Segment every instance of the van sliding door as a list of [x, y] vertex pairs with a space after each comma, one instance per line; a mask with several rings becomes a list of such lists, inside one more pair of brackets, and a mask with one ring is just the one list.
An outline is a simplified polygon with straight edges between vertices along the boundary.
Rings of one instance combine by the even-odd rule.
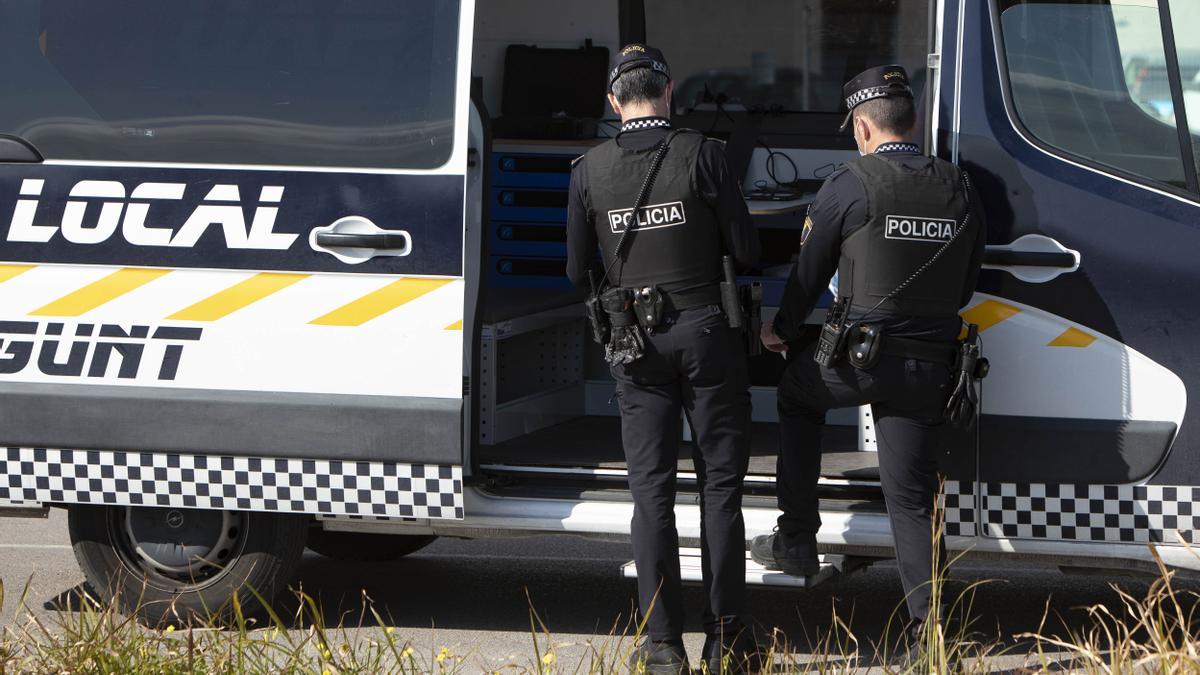
[[0, 499], [48, 502], [154, 503], [135, 479], [64, 492], [49, 476], [72, 472], [171, 466], [170, 505], [416, 517], [462, 517], [463, 207], [473, 0], [226, 2], [163, 3], [156, 0], [0, 2], [0, 133], [21, 139], [0, 144], [0, 233], [0, 442], [7, 444], [10, 481]]
[[1036, 0], [996, 0], [991, 3], [966, 3], [958, 44], [962, 69], [957, 111], [943, 110], [943, 119], [956, 119], [953, 140], [987, 207], [990, 245], [978, 296], [964, 316], [980, 326], [984, 352], [993, 367], [983, 386], [984, 417], [979, 462], [978, 506], [983, 536], [997, 539], [1117, 544], [1178, 543], [1176, 531], [1193, 542], [1198, 528], [1192, 518], [1196, 480], [1195, 416], [1187, 417], [1188, 389], [1200, 375], [1194, 353], [1198, 280], [1193, 254], [1200, 242], [1192, 144], [1197, 138], [1182, 119], [1181, 84], [1194, 88], [1195, 65], [1181, 83], [1167, 29], [1178, 8], [1176, 36], [1195, 35], [1195, 4], [1156, 0], [1120, 0], [1073, 3]]

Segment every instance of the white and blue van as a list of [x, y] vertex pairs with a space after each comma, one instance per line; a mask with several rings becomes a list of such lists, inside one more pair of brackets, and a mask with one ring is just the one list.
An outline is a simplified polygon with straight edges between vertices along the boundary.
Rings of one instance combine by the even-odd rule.
[[[664, 49], [676, 78], [675, 122], [726, 140], [763, 241], [766, 260], [743, 279], [763, 284], [769, 318], [798, 246], [803, 210], [821, 180], [856, 151], [841, 124], [840, 83], [870, 65], [901, 62], [918, 85], [922, 145], [969, 170], [988, 210], [987, 268], [963, 317], [978, 325], [993, 374], [983, 384], [983, 423], [948, 443], [943, 503], [949, 547], [976, 556], [1016, 556], [1078, 568], [1138, 569], [1153, 566], [1152, 544], [1169, 565], [1198, 571], [1200, 560], [1183, 544], [1200, 543], [1200, 421], [1189, 413], [1188, 388], [1200, 384], [1200, 7], [1190, 0], [504, 0], [314, 1], [0, 0], [0, 504], [5, 515], [44, 515], [49, 508], [67, 508], [75, 553], [89, 581], [150, 621], [221, 607], [246, 583], [268, 599], [285, 588], [305, 547], [333, 557], [387, 559], [414, 552], [435, 538], [546, 534], [626, 538], [631, 514], [611, 378], [586, 333], [579, 294], [564, 279], [566, 191], [571, 160], [615, 132], [612, 120], [563, 108], [530, 113], [518, 98], [602, 100], [604, 86], [540, 60], [515, 72], [513, 44], [593, 52], [643, 40]], [[823, 465], [820, 544], [829, 555], [867, 561], [892, 555], [868, 417], [852, 410], [833, 417]], [[775, 384], [785, 362], [771, 353], [752, 358], [755, 437], [745, 508], [748, 537], [774, 525]], [[682, 419], [677, 521], [686, 546], [700, 536], [695, 483]], [[752, 582], [803, 584], [752, 569]]]

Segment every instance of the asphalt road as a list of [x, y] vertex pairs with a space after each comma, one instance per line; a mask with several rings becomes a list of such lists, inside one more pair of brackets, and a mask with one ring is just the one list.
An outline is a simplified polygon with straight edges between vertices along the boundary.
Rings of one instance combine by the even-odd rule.
[[[321, 599], [328, 623], [354, 624], [361, 619], [360, 604], [364, 590], [382, 616], [419, 649], [435, 651], [445, 646], [484, 670], [532, 666], [533, 656], [529, 609], [531, 603], [551, 633], [561, 663], [585, 655], [589, 644], [602, 644], [608, 635], [625, 630], [633, 597], [633, 583], [619, 577], [618, 567], [630, 558], [629, 546], [565, 537], [469, 541], [441, 540], [419, 553], [395, 563], [336, 563], [310, 553], [304, 559], [299, 580], [307, 592]], [[976, 627], [989, 638], [1013, 644], [1012, 635], [1037, 630], [1048, 608], [1050, 630], [1086, 625], [1084, 607], [1097, 604], [1119, 607], [1111, 582], [1136, 595], [1146, 593], [1147, 580], [1062, 575], [1055, 570], [1013, 565], [1004, 567], [962, 567], [954, 575], [964, 582], [998, 578], [976, 590]], [[897, 573], [889, 565], [882, 564], [810, 591], [750, 590], [749, 599], [754, 618], [762, 627], [779, 629], [805, 653], [812, 638], [827, 633], [835, 607], [864, 646], [878, 641], [891, 614], [902, 599]], [[28, 581], [27, 606], [39, 614], [51, 615], [82, 581], [68, 541], [65, 513], [54, 510], [48, 520], [0, 519], [0, 576], [4, 583], [3, 622], [17, 616], [20, 591]], [[691, 621], [686, 639], [690, 653], [697, 656], [702, 642], [697, 618], [703, 601], [699, 588], [690, 588], [687, 596]], [[1028, 646], [1016, 644], [1017, 656], [996, 662], [1009, 669], [1020, 664]]]

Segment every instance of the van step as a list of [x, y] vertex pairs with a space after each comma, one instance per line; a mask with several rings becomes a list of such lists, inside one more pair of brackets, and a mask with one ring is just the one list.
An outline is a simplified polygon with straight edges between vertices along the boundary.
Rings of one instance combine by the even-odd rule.
[[[846, 560], [844, 556], [836, 555], [821, 555], [821, 569], [814, 575], [807, 577], [798, 577], [771, 570], [752, 560], [748, 551], [746, 557], [746, 584], [801, 589], [814, 587], [831, 579], [842, 573]], [[697, 548], [680, 548], [680, 568], [682, 581], [686, 583], [702, 583], [701, 550]], [[636, 579], [637, 569], [634, 560], [620, 566], [623, 578]]]

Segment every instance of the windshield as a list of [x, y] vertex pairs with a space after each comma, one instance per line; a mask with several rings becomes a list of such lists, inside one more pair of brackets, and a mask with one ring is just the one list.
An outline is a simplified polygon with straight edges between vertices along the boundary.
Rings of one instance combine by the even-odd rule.
[[832, 112], [843, 110], [841, 89], [844, 82], [869, 67], [897, 62], [907, 68], [917, 95], [924, 86], [927, 45], [928, 0], [755, 0], [751, 3], [722, 0], [648, 0], [645, 5], [647, 42], [662, 49], [670, 64], [676, 88], [675, 103], [680, 112], [708, 103], [789, 111]]

